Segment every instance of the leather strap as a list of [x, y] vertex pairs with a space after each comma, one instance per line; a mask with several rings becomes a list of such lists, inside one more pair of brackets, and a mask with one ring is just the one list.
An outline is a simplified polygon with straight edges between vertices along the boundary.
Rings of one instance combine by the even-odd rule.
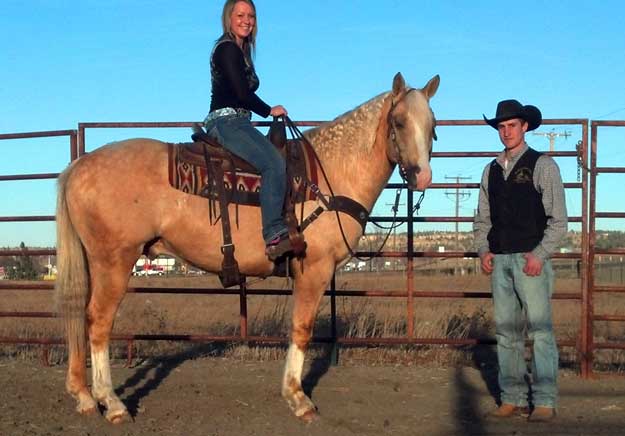
[[298, 225], [298, 221], [295, 214], [295, 205], [297, 194], [295, 186], [295, 180], [297, 173], [298, 163], [302, 156], [299, 148], [295, 143], [290, 143], [286, 145], [287, 166], [286, 164], [287, 182], [287, 190], [284, 208], [284, 221], [287, 227], [288, 235], [292, 248], [293, 254], [297, 257], [301, 257], [305, 251], [306, 245], [303, 234]]
[[229, 200], [223, 182], [223, 170], [220, 162], [210, 159], [207, 151], [205, 151], [206, 166], [211, 169], [209, 183], [213, 185], [213, 188], [217, 193], [220, 209], [220, 216], [222, 223], [223, 244], [221, 248], [223, 256], [221, 271], [219, 275], [223, 287], [226, 288], [243, 283], [245, 279], [239, 272], [238, 264], [234, 256], [234, 246], [232, 242], [230, 221], [228, 207]]
[[346, 213], [356, 220], [361, 226], [364, 232], [369, 217], [369, 213], [365, 207], [356, 201], [348, 197], [338, 195], [331, 198], [326, 203], [327, 210], [320, 206], [318, 207], [302, 221], [301, 227], [302, 231], [315, 220], [326, 210]]
[[369, 213], [365, 207], [356, 201], [348, 197], [338, 195], [330, 198], [330, 210], [333, 210], [346, 213], [355, 219], [360, 224], [364, 231], [369, 217]]

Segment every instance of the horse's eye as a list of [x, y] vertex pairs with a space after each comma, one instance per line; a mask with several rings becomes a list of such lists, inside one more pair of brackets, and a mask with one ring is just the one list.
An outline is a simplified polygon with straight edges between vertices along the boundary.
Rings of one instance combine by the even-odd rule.
[[435, 129], [433, 129], [432, 132], [432, 136], [435, 141], [437, 140], [437, 137]]

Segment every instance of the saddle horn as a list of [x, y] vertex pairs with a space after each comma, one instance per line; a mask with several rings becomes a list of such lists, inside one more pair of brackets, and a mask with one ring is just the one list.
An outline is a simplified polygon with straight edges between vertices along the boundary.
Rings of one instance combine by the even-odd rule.
[[284, 148], [287, 142], [286, 130], [285, 121], [283, 117], [274, 117], [269, 129], [267, 136], [271, 143], [275, 146], [280, 150]]

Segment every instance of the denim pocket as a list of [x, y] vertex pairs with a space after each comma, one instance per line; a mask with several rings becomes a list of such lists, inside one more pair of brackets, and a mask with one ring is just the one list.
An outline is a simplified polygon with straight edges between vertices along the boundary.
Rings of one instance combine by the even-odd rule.
[[225, 137], [227, 132], [233, 128], [231, 121], [236, 115], [226, 115], [209, 121], [205, 124], [206, 130], [209, 135], [214, 138], [223, 145], [225, 141]]
[[223, 138], [219, 131], [219, 130], [215, 122], [211, 121], [205, 124], [205, 128], [207, 133], [210, 137], [215, 139], [218, 143], [223, 143]]

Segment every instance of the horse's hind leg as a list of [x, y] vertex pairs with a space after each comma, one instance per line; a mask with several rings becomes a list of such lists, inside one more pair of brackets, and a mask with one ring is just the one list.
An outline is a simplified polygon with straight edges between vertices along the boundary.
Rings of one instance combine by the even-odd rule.
[[86, 365], [86, 352], [84, 348], [69, 353], [68, 366], [68, 373], [66, 383], [66, 389], [77, 401], [76, 410], [82, 414], [92, 414], [96, 412], [97, 404], [89, 391], [87, 384]]
[[87, 309], [88, 332], [91, 350], [92, 382], [92, 392], [95, 399], [106, 408], [105, 418], [112, 423], [119, 423], [129, 416], [125, 406], [113, 391], [109, 357], [109, 344], [114, 318], [120, 303], [127, 289], [130, 269], [127, 265], [120, 265], [119, 263], [103, 265], [97, 262], [90, 262], [91, 285], [92, 293]]
[[296, 278], [295, 282], [292, 326], [291, 337], [284, 372], [282, 384], [282, 395], [296, 416], [306, 421], [312, 421], [318, 413], [316, 407], [310, 398], [304, 393], [301, 383], [305, 354], [310, 341], [320, 301], [327, 287], [332, 275], [334, 264], [331, 260], [304, 266], [305, 274]]

